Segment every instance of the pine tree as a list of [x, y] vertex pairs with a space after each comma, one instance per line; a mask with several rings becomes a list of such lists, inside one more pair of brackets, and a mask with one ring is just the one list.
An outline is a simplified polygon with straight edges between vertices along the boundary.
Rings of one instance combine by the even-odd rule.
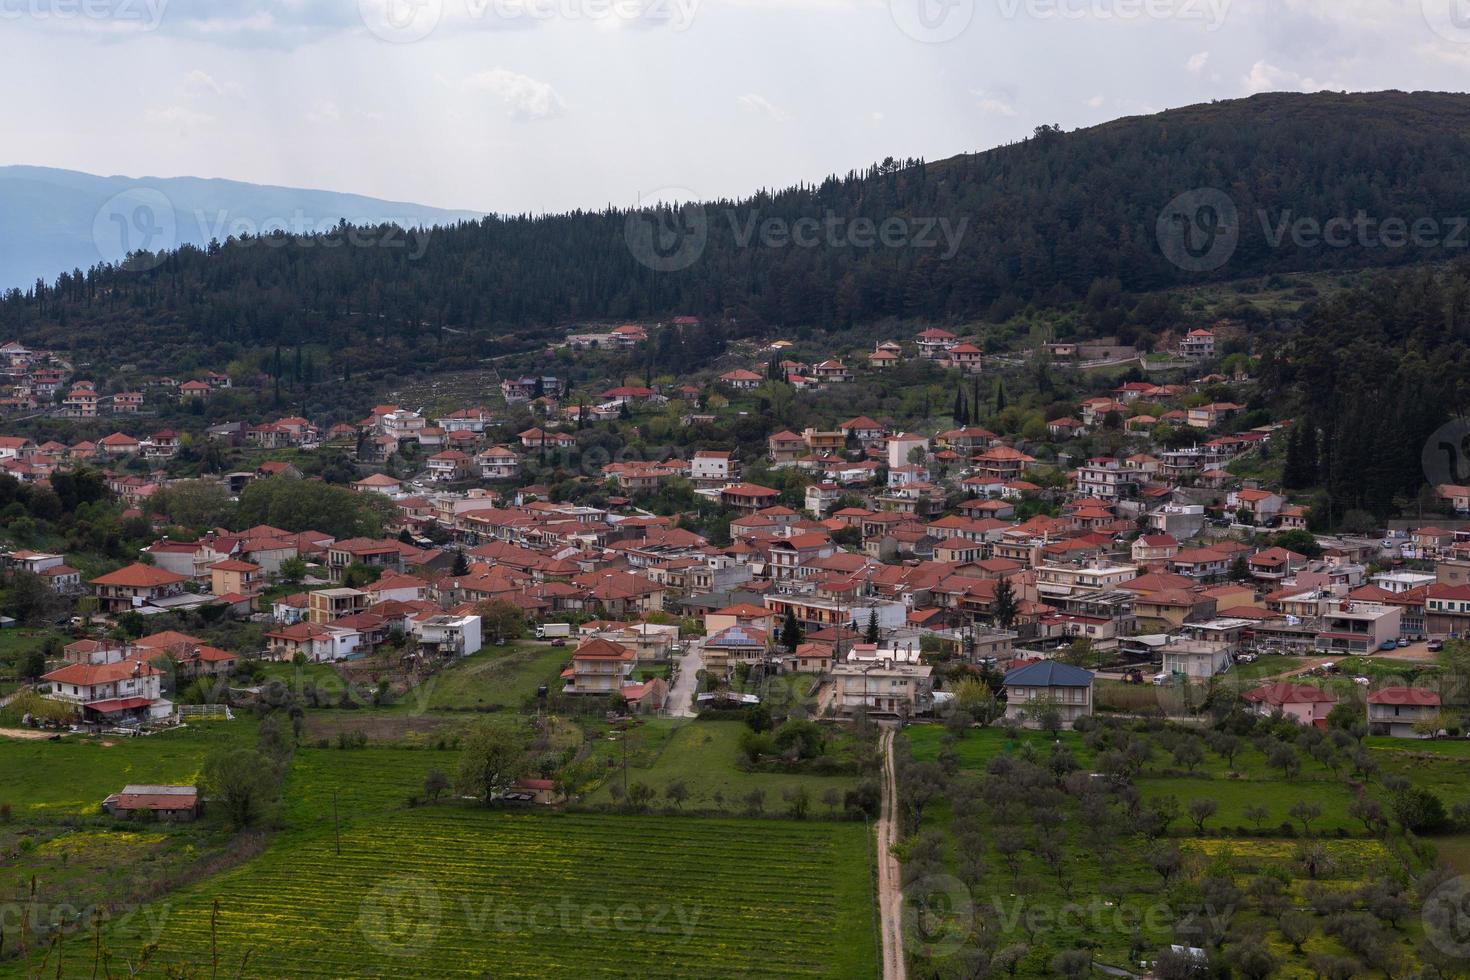
[[1018, 608], [1013, 587], [1009, 579], [1003, 578], [996, 585], [992, 606], [992, 619], [996, 626], [1002, 629], [1009, 629], [1014, 623], [1018, 614]]
[[794, 654], [802, 641], [802, 631], [793, 609], [788, 608], [781, 632], [780, 640], [789, 653]]
[[865, 643], [877, 644], [880, 637], [880, 632], [877, 608], [871, 609], [865, 633]]
[[1003, 381], [997, 379], [996, 394], [996, 414], [998, 415], [1006, 408], [1006, 396]]

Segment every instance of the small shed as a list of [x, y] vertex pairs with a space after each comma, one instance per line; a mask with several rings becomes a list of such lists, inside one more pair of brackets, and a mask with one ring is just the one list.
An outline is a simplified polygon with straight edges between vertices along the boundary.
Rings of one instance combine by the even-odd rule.
[[102, 803], [103, 810], [113, 816], [176, 822], [186, 822], [194, 820], [200, 812], [201, 804], [197, 788], [193, 786], [171, 785], [126, 785], [121, 792], [110, 795]]

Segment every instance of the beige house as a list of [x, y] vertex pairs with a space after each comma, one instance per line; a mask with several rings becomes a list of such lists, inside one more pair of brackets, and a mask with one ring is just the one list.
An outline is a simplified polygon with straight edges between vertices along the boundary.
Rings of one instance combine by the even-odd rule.
[[1056, 708], [1063, 728], [1071, 728], [1078, 718], [1093, 714], [1093, 673], [1082, 669], [1055, 661], [1044, 660], [1013, 669], [1005, 675], [1004, 688], [1007, 700], [1006, 717], [1036, 728], [1040, 723], [1038, 702]]
[[573, 654], [569, 681], [564, 690], [569, 694], [613, 695], [619, 693], [631, 676], [636, 659], [634, 651], [620, 644], [599, 638], [583, 643]]
[[253, 563], [234, 559], [228, 559], [210, 565], [211, 581], [211, 591], [216, 595], [232, 594], [249, 596], [254, 594], [260, 588], [263, 578], [261, 567]]
[[869, 663], [845, 662], [834, 665], [829, 671], [832, 685], [831, 710], [840, 717], [850, 717], [863, 710], [870, 716], [896, 716], [911, 717], [931, 712], [933, 705], [933, 678], [931, 665], [879, 659]]

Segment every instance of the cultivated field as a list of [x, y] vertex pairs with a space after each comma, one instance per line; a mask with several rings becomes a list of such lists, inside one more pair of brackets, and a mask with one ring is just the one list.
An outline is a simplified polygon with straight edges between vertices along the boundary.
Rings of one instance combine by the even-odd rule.
[[[343, 827], [340, 857], [331, 830], [284, 834], [258, 860], [174, 895], [106, 935], [106, 946], [116, 957], [156, 939], [155, 965], [210, 963], [211, 955], [211, 903], [220, 902], [213, 949], [230, 976], [247, 955], [245, 976], [465, 976], [872, 977], [876, 962], [870, 894], [868, 844], [861, 825], [639, 817], [496, 813], [458, 807], [432, 807]], [[167, 927], [150, 934], [147, 923], [160, 921]], [[87, 953], [74, 945], [69, 959]]]
[[[682, 781], [690, 792], [685, 808], [743, 810], [742, 798], [756, 789], [763, 792], [766, 812], [780, 812], [783, 792], [803, 786], [810, 795], [812, 816], [823, 816], [829, 808], [820, 801], [828, 789], [843, 794], [857, 783], [856, 776], [797, 774], [740, 770], [736, 764], [739, 757], [739, 739], [746, 726], [738, 721], [680, 721], [654, 720], [634, 732], [634, 741], [646, 743], [649, 748], [631, 757], [627, 777], [629, 783], [642, 781], [660, 793], [672, 782]], [[592, 802], [611, 803], [611, 786], [622, 781], [621, 743], [605, 739], [596, 750], [609, 764], [610, 777], [591, 797]]]

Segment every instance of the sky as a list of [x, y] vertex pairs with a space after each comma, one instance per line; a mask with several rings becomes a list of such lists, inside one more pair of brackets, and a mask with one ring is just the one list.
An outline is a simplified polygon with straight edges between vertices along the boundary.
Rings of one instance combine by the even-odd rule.
[[1470, 86], [1470, 0], [0, 0], [0, 60], [12, 85], [0, 108], [0, 161], [135, 176], [201, 176], [334, 190], [444, 207], [501, 212], [544, 212], [680, 198], [711, 199], [820, 179], [893, 156], [936, 159], [1021, 139], [1043, 122], [1071, 129], [1165, 108], [1277, 90], [1464, 90]]

